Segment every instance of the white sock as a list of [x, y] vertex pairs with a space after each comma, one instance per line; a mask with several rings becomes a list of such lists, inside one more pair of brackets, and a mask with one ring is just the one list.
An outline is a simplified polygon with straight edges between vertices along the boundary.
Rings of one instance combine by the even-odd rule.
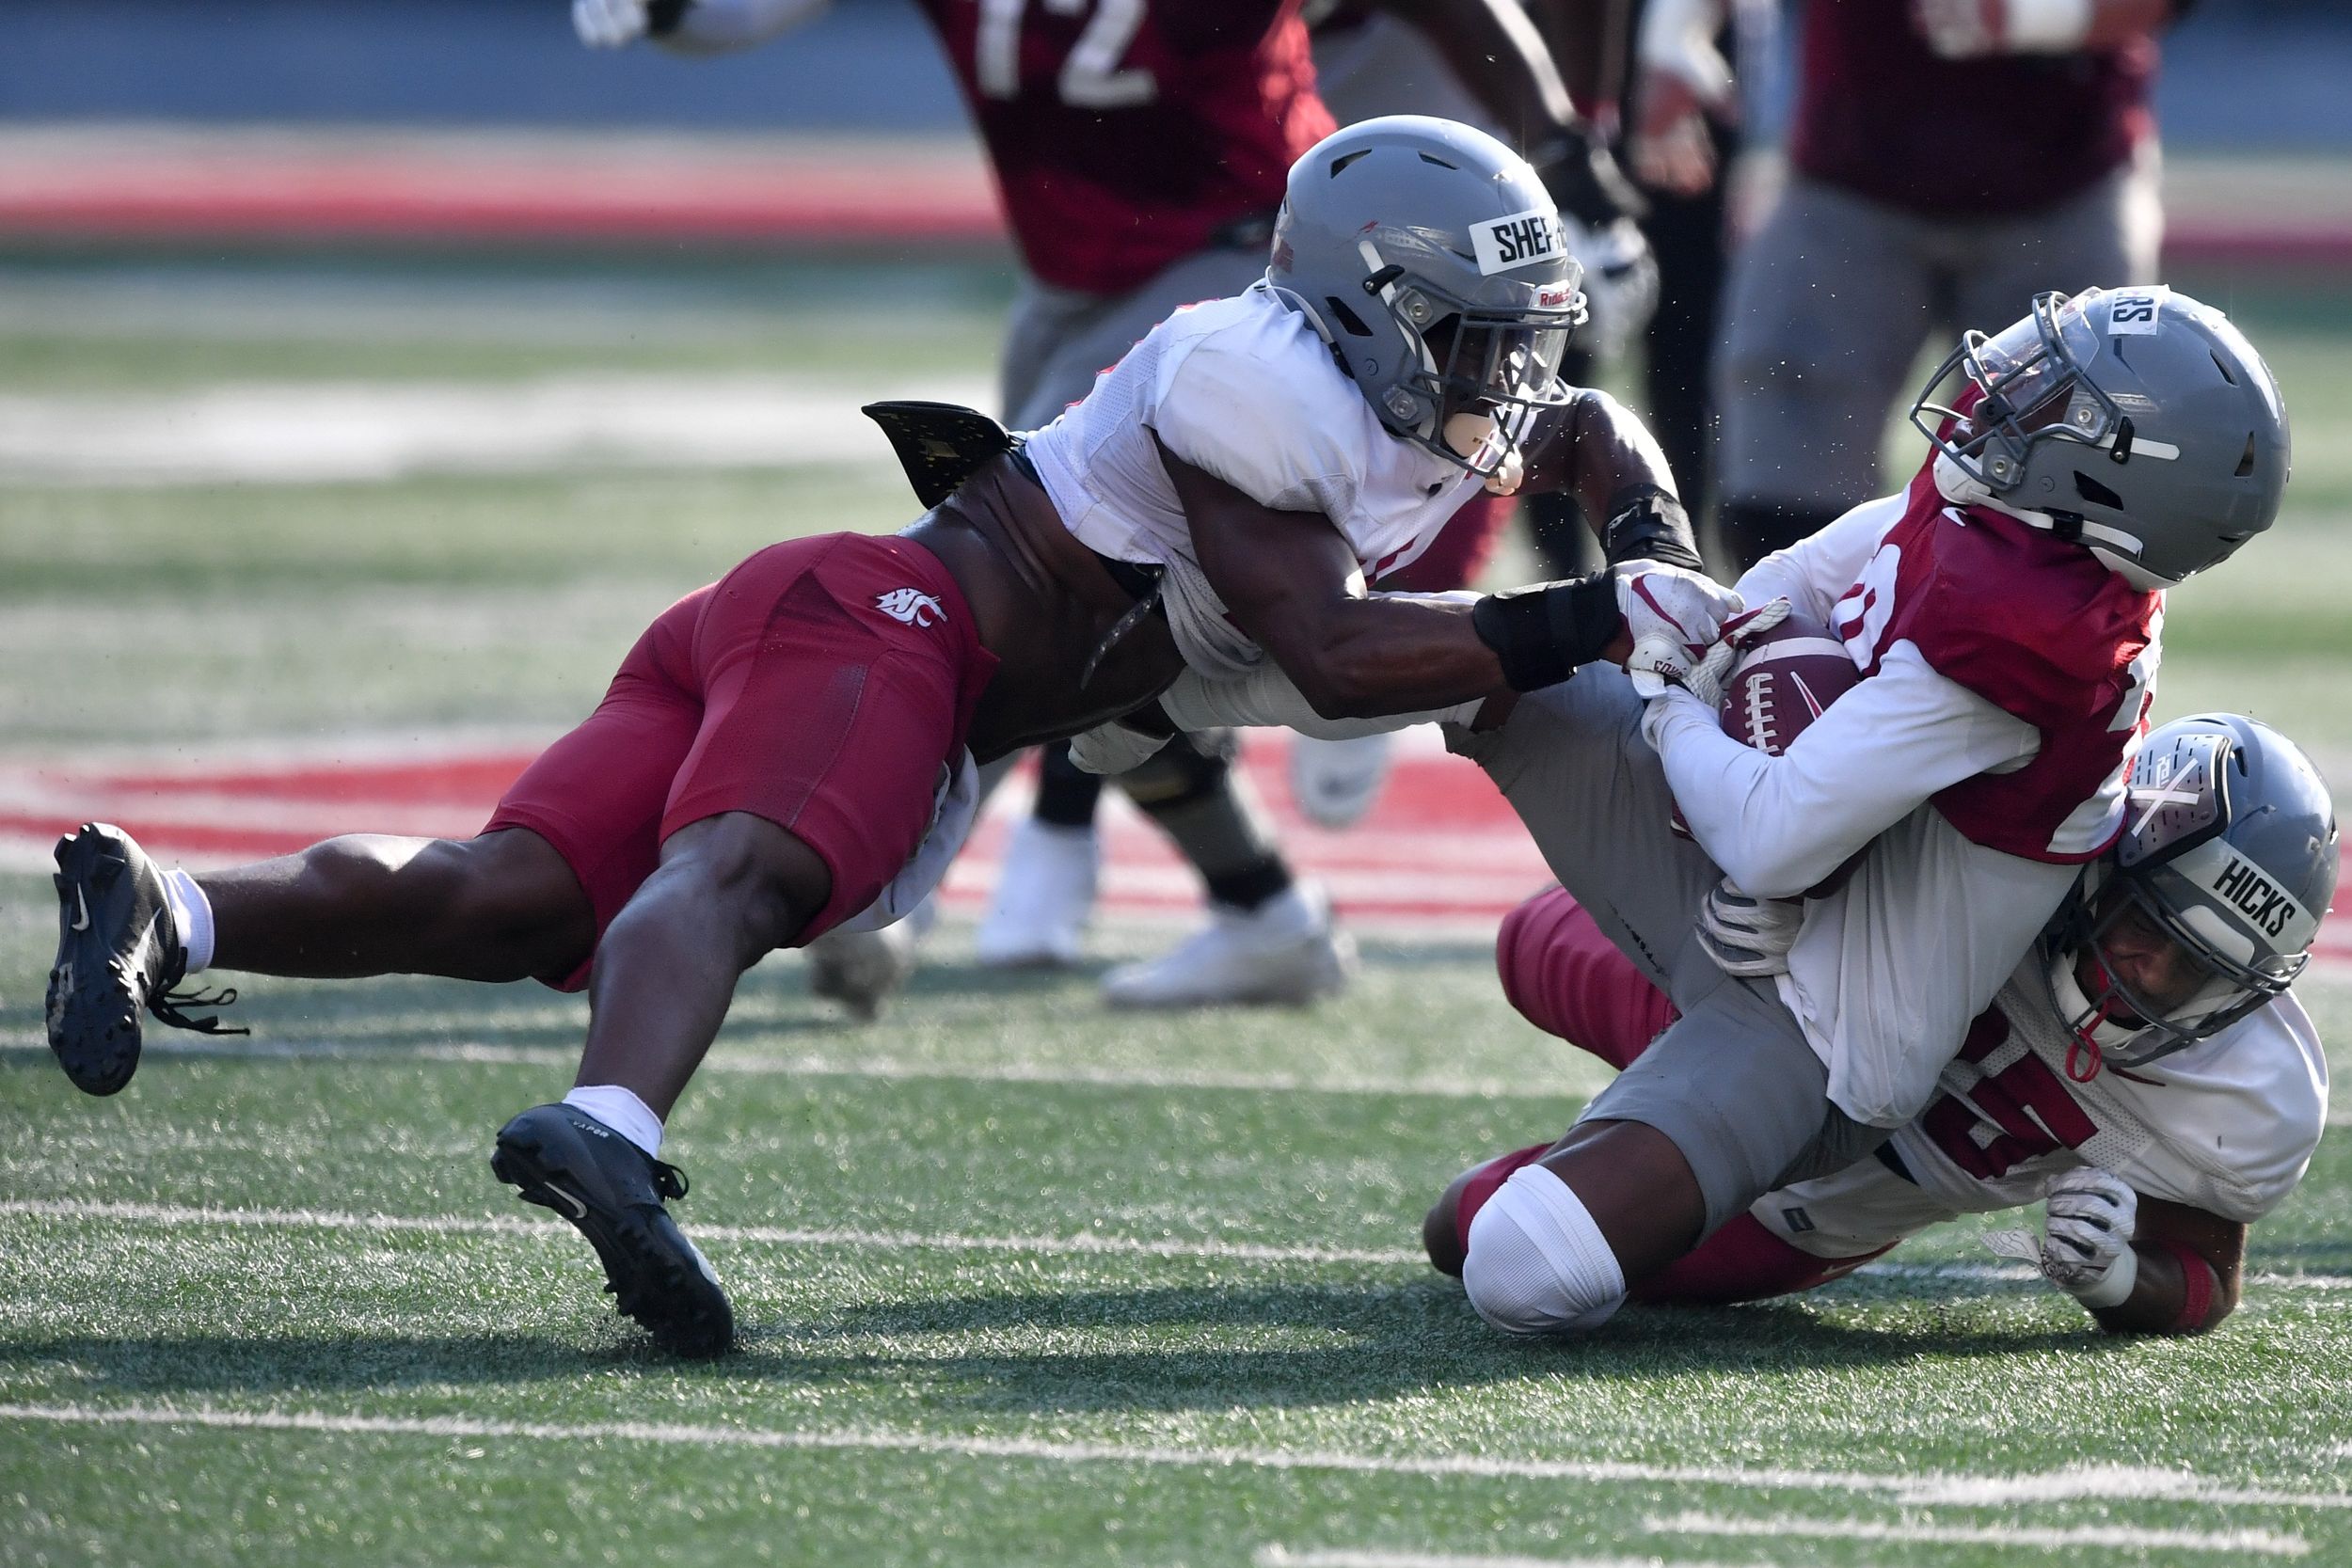
[[663, 1122], [635, 1092], [617, 1084], [576, 1086], [565, 1095], [562, 1103], [579, 1109], [628, 1140], [650, 1157], [658, 1156], [663, 1137]]
[[215, 941], [214, 916], [208, 898], [190, 874], [175, 866], [163, 872], [166, 896], [179, 938], [187, 955], [185, 972], [191, 975], [211, 966]]

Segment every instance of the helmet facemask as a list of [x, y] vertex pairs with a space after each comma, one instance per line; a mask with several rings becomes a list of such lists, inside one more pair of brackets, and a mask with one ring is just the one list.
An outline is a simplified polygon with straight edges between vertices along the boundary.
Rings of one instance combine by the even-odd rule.
[[1378, 265], [1378, 253], [1367, 240], [1362, 247], [1375, 267], [1363, 286], [1386, 309], [1406, 341], [1413, 364], [1384, 395], [1378, 408], [1391, 430], [1483, 479], [1516, 475], [1525, 460], [1520, 443], [1534, 410], [1565, 404], [1573, 391], [1559, 375], [1571, 332], [1586, 319], [1584, 297], [1572, 277], [1565, 284], [1531, 286], [1524, 306], [1477, 305], [1459, 299], [1393, 264]]
[[2058, 1010], [2074, 1037], [2067, 1070], [2080, 1079], [2095, 1075], [2102, 1056], [2124, 1068], [2148, 1063], [2209, 1038], [2285, 992], [2303, 970], [2334, 889], [2338, 832], [2324, 784], [2293, 744], [2255, 721], [2220, 713], [2172, 721], [2148, 736], [2129, 768], [2122, 834], [2110, 853], [2090, 867], [2045, 932], [2040, 947]]
[[[2072, 298], [2054, 292], [2037, 294], [2030, 315], [1993, 338], [1974, 329], [1964, 334], [1961, 345], [1939, 366], [1910, 412], [1911, 422], [1963, 474], [2004, 500], [2023, 483], [2029, 449], [2040, 441], [2065, 441], [2094, 448], [2108, 447], [2125, 425], [2124, 412], [2087, 374], [2100, 352], [2098, 339], [2082, 308], [2102, 293], [2094, 289]], [[1979, 396], [1958, 398], [1963, 408], [1934, 402], [1934, 394], [1958, 371]]]
[[[2167, 898], [2159, 878], [2118, 870], [2097, 883], [2097, 892], [2076, 899], [2056, 937], [2050, 976], [2066, 1026], [2091, 1054], [2090, 1077], [2099, 1060], [2125, 1068], [2146, 1065], [2212, 1037], [2286, 991], [2310, 958], [2307, 952], [2232, 955], [2190, 927], [2193, 914]], [[2070, 1051], [2069, 1072], [2077, 1071]]]

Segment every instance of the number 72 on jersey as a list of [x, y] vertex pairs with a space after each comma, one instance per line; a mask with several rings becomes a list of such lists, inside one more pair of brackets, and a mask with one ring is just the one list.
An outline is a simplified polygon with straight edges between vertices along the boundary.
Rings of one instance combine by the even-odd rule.
[[[1150, 71], [1119, 64], [1144, 24], [1148, 0], [1033, 0], [1046, 17], [1073, 18], [1091, 12], [1061, 64], [1055, 86], [1058, 98], [1071, 106], [1105, 109], [1141, 106], [1155, 100], [1158, 86]], [[1012, 100], [1021, 92], [1021, 31], [1032, 0], [979, 0], [975, 52], [975, 74], [980, 91], [991, 99]]]

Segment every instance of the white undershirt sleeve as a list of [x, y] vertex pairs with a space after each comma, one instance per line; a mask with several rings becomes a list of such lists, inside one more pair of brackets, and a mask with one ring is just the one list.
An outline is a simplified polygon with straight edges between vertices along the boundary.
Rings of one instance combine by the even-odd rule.
[[1777, 597], [1788, 598], [1796, 614], [1825, 624], [1836, 602], [1854, 583], [1889, 528], [1901, 516], [1905, 499], [1899, 494], [1856, 506], [1831, 524], [1785, 549], [1775, 551], [1755, 564], [1735, 584], [1744, 603], [1752, 608]]
[[1930, 667], [1912, 643], [1901, 641], [1888, 650], [1878, 672], [1841, 696], [1778, 758], [1725, 736], [1714, 709], [1677, 688], [1647, 705], [1644, 732], [1661, 759], [1670, 787], [1695, 839], [1739, 888], [1758, 897], [1794, 896], [1822, 880], [1851, 855], [1945, 787], [1979, 773], [2014, 768], [2040, 748], [2039, 731]]

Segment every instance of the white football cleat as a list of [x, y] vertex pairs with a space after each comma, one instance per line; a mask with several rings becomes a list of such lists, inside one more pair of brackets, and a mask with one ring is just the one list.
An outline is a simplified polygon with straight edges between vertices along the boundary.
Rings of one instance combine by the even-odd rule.
[[842, 1003], [858, 1022], [871, 1022], [878, 1017], [883, 1002], [905, 984], [918, 966], [918, 949], [923, 937], [938, 918], [934, 901], [928, 898], [906, 918], [882, 929], [870, 931], [830, 930], [806, 945], [809, 990], [815, 995]]
[[1299, 882], [1253, 911], [1212, 904], [1210, 925], [1160, 958], [1120, 966], [1104, 977], [1104, 1003], [1119, 1008], [1182, 1008], [1228, 1004], [1304, 1005], [1343, 990], [1358, 966], [1353, 939], [1333, 926], [1327, 896], [1316, 883]]
[[1386, 733], [1331, 741], [1294, 733], [1290, 739], [1289, 776], [1292, 800], [1302, 815], [1319, 827], [1335, 831], [1352, 827], [1367, 814], [1379, 798], [1389, 772], [1391, 736]]
[[1082, 959], [1085, 934], [1096, 900], [1101, 852], [1096, 831], [1045, 823], [1031, 816], [1022, 820], [1009, 842], [991, 905], [977, 936], [977, 958], [982, 966], [996, 968], [1050, 968], [1073, 966]]

